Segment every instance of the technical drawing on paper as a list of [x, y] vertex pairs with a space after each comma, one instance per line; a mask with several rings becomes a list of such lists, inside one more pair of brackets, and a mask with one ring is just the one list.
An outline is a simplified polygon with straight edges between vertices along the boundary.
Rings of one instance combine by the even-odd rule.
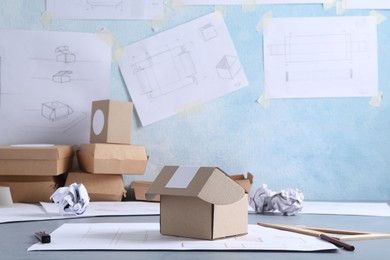
[[238, 57], [233, 56], [225, 55], [218, 63], [216, 66], [217, 73], [220, 78], [223, 79], [234, 79], [241, 69], [241, 66]]
[[54, 101], [50, 102], [47, 102], [42, 104], [41, 111], [41, 115], [46, 118], [52, 121], [62, 120], [63, 119], [67, 118], [73, 113], [73, 109], [68, 105], [58, 101]]
[[217, 32], [215, 27], [212, 23], [208, 23], [200, 28], [199, 31], [201, 37], [204, 41], [208, 41], [216, 37], [217, 37]]
[[195, 84], [198, 82], [196, 69], [190, 52], [186, 49], [184, 45], [181, 45], [162, 52], [158, 54], [152, 55], [147, 54], [148, 58], [132, 64], [132, 71], [134, 75], [136, 75], [142, 95], [146, 95], [150, 100], [160, 96], [185, 87]]
[[87, 0], [87, 2], [89, 9], [97, 7], [114, 7], [116, 8], [121, 7], [122, 3], [123, 5], [123, 0]]
[[71, 82], [72, 78], [71, 77], [72, 71], [66, 70], [68, 71], [60, 71], [56, 73], [52, 76], [52, 81], [58, 83], [66, 83]]
[[[286, 68], [285, 75], [285, 81], [288, 82], [294, 81], [315, 80], [354, 79], [354, 74], [352, 64], [353, 54], [358, 52], [360, 53], [367, 52], [367, 42], [363, 40], [353, 42], [351, 33], [341, 33], [339, 34], [292, 34], [284, 36], [284, 43], [271, 45], [267, 46], [269, 56], [283, 56]], [[305, 67], [311, 67], [310, 63], [314, 64], [323, 63], [331, 63], [348, 64], [342, 68], [306, 69], [299, 69], [299, 64], [305, 64]]]
[[58, 62], [67, 63], [71, 63], [76, 62], [76, 56], [75, 54], [70, 52], [69, 47], [66, 45], [62, 45], [64, 46], [60, 46], [55, 49], [55, 53], [57, 53], [56, 60]]

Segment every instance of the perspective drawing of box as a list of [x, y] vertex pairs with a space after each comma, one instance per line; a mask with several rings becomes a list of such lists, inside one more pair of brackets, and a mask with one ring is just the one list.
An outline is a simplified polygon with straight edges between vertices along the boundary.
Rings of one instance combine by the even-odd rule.
[[73, 109], [70, 106], [58, 101], [55, 101], [51, 102], [47, 102], [42, 104], [41, 111], [41, 115], [46, 118], [52, 121], [55, 121], [60, 120], [66, 118], [73, 113]]
[[238, 58], [233, 56], [225, 55], [220, 61], [217, 65], [216, 68], [218, 74], [220, 78], [225, 79], [233, 79], [238, 73], [241, 69], [241, 66]]
[[[135, 199], [137, 200], [144, 201], [148, 200], [146, 198], [146, 194], [153, 182], [145, 181], [132, 181], [131, 185], [130, 186], [134, 191]], [[160, 197], [159, 195], [155, 195], [151, 201], [158, 202], [160, 201]]]
[[219, 168], [211, 167], [191, 167], [165, 166], [161, 171], [147, 193], [147, 199], [152, 199], [154, 195], [160, 195], [161, 200], [160, 205], [160, 230], [161, 234], [168, 235], [211, 240], [220, 238], [246, 234], [248, 226], [248, 199], [243, 188], [234, 181]]
[[97, 174], [121, 174], [142, 175], [145, 171], [148, 158], [146, 150], [144, 146], [117, 144], [97, 144], [82, 144], [78, 150], [77, 155], [80, 167], [85, 172]]
[[82, 183], [86, 188], [91, 201], [121, 201], [126, 195], [126, 190], [124, 186], [123, 177], [122, 175], [115, 175], [93, 174], [82, 172], [70, 172], [66, 180], [65, 186], [69, 186], [74, 183]]
[[129, 144], [131, 143], [132, 115], [133, 113], [133, 103], [129, 102], [124, 102], [108, 100], [102, 100], [100, 101], [94, 101], [92, 104], [92, 112], [90, 134], [90, 143], [106, 143]]
[[50, 202], [50, 196], [54, 193], [56, 189], [63, 186], [65, 182], [66, 174], [62, 174], [57, 176], [6, 176], [0, 175], [0, 186], [9, 187], [11, 192], [12, 199], [14, 203], [29, 203]]
[[0, 175], [27, 175], [50, 176], [55, 176], [69, 171], [72, 167], [74, 151], [74, 147], [70, 145], [0, 145]]

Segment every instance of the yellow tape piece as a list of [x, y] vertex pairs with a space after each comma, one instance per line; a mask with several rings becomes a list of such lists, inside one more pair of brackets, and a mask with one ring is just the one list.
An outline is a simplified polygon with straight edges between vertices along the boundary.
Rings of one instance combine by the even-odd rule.
[[113, 47], [117, 40], [117, 39], [108, 29], [104, 28], [103, 27], [100, 31], [95, 33], [96, 36], [100, 38], [100, 39], [106, 43], [111, 47]]
[[188, 7], [187, 6], [183, 4], [181, 0], [168, 0], [166, 4], [166, 6], [170, 8], [173, 11], [178, 12], [182, 14], [187, 11]]
[[336, 6], [336, 1], [338, 0], [324, 0], [323, 3], [323, 9], [326, 11], [331, 9]]
[[216, 13], [220, 13], [224, 18], [226, 15], [227, 9], [226, 11], [226, 6], [222, 5], [215, 5], [215, 7], [214, 8]]
[[269, 11], [264, 14], [263, 15], [260, 20], [256, 27], [256, 31], [258, 32], [262, 32], [266, 26], [272, 22], [272, 19], [273, 15], [272, 11]]
[[377, 25], [381, 24], [382, 23], [386, 20], [387, 20], [387, 17], [384, 15], [374, 10], [371, 10], [369, 14], [370, 16], [375, 18], [375, 21]]
[[257, 103], [258, 103], [265, 109], [269, 108], [271, 105], [271, 99], [267, 97], [268, 96], [264, 93], [257, 99]]
[[200, 112], [204, 110], [205, 108], [205, 106], [203, 102], [199, 100], [186, 105], [182, 106], [176, 108], [176, 113], [181, 116], [184, 117], [186, 117], [192, 114]]
[[337, 0], [336, 5], [336, 14], [341, 15], [345, 13], [347, 9], [347, 5], [346, 1], [342, 0]]
[[41, 14], [40, 21], [44, 28], [47, 28], [51, 26], [53, 22], [53, 19], [50, 13], [46, 11], [45, 11]]
[[116, 48], [116, 49], [112, 51], [112, 55], [115, 62], [119, 64], [119, 63], [121, 60], [124, 50], [124, 48], [123, 47], [120, 47]]
[[256, 10], [256, 0], [242, 0], [242, 11], [245, 13], [251, 12], [255, 12]]
[[384, 95], [383, 92], [378, 92], [378, 95], [371, 98], [370, 102], [369, 103], [371, 106], [378, 107], [380, 106], [383, 100]]
[[151, 27], [153, 31], [159, 31], [164, 24], [165, 24], [168, 19], [168, 12], [165, 10], [164, 10], [159, 14], [152, 20], [151, 21]]

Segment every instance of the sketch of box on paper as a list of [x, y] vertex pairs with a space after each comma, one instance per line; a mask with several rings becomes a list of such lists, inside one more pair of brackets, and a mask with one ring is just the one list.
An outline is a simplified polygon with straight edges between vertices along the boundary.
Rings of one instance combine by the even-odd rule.
[[200, 28], [199, 30], [201, 37], [204, 41], [208, 41], [216, 37], [217, 37], [217, 32], [214, 25], [210, 23], [208, 23]]
[[56, 82], [57, 83], [64, 83], [71, 82], [72, 79], [70, 75], [74, 72], [71, 71], [60, 71], [58, 72], [52, 76], [52, 81]]
[[58, 62], [67, 63], [71, 63], [76, 62], [76, 56], [75, 54], [70, 52], [69, 47], [66, 45], [62, 45], [64, 46], [60, 46], [55, 49], [55, 53], [57, 53], [56, 60]]
[[47, 102], [42, 104], [41, 109], [41, 114], [43, 117], [52, 121], [55, 121], [67, 118], [73, 113], [73, 109], [68, 105], [58, 101], [54, 101], [52, 102]]
[[152, 99], [179, 89], [193, 84], [197, 84], [197, 79], [196, 77], [197, 71], [193, 62], [190, 52], [185, 50], [184, 46], [180, 46], [165, 51], [156, 55], [150, 56], [146, 59], [132, 65], [133, 72], [136, 76], [139, 84], [141, 93], [148, 96], [148, 98]]
[[218, 63], [216, 67], [217, 72], [220, 78], [225, 79], [233, 79], [238, 74], [241, 69], [241, 66], [238, 57], [233, 56], [225, 55]]

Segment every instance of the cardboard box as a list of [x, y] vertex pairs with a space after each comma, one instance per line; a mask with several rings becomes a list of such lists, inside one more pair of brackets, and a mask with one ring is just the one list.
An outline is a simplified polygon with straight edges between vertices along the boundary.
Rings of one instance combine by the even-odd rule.
[[220, 238], [246, 234], [248, 226], [248, 199], [243, 188], [234, 181], [219, 168], [209, 167], [189, 167], [165, 166], [157, 177], [148, 191], [146, 198], [151, 199], [155, 195], [160, 195], [161, 200], [160, 205], [160, 230], [161, 234], [168, 235], [211, 240]]
[[121, 201], [126, 195], [126, 190], [124, 186], [123, 177], [122, 175], [103, 175], [101, 174], [97, 175], [88, 173], [80, 172], [70, 172], [66, 180], [65, 186], [68, 186], [74, 183], [83, 184], [86, 188], [91, 201]]
[[253, 184], [253, 176], [252, 174], [248, 172], [247, 174], [247, 178], [245, 178], [245, 176], [243, 174], [231, 175], [230, 178], [237, 182], [240, 186], [244, 188], [245, 192], [249, 195], [247, 196], [250, 197], [252, 184]]
[[14, 203], [31, 203], [46, 202], [50, 202], [50, 197], [58, 188], [63, 186], [65, 182], [66, 174], [64, 174], [57, 176], [6, 176], [0, 175], [0, 186], [5, 186], [10, 188], [12, 199]]
[[74, 148], [70, 145], [33, 146], [24, 146], [0, 145], [0, 175], [29, 175], [40, 176], [44, 175], [51, 176], [55, 176], [69, 171], [72, 167], [72, 163], [74, 152]]
[[[146, 201], [146, 194], [153, 182], [145, 181], [132, 181], [131, 185], [131, 189], [135, 190], [134, 191], [136, 201], [137, 200]], [[151, 201], [159, 202], [160, 200], [160, 196], [158, 195], [156, 195]]]
[[102, 100], [100, 101], [94, 101], [92, 104], [92, 110], [90, 134], [90, 143], [106, 143], [127, 144], [131, 144], [132, 117], [133, 111], [133, 103], [129, 102], [123, 102], [108, 100]]
[[96, 174], [137, 174], [142, 175], [145, 171], [148, 157], [144, 146], [143, 146], [112, 144], [82, 144], [77, 154], [80, 167], [83, 171]]

